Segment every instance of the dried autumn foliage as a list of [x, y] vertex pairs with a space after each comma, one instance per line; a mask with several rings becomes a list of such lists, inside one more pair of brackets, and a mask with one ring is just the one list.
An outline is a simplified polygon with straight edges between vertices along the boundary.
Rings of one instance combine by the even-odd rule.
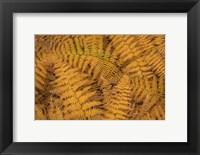
[[38, 120], [161, 120], [165, 119], [165, 39], [164, 35], [35, 35], [35, 119]]

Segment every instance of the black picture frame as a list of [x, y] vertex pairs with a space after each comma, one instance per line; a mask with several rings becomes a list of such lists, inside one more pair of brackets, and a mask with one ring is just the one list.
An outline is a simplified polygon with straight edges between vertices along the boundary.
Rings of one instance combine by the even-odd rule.
[[[200, 83], [199, 79], [200, 75], [200, 50], [200, 4], [199, 0], [81, 0], [4, 0], [0, 0], [0, 150], [1, 154], [17, 154], [15, 155], [24, 154], [77, 154], [96, 154], [100, 155], [115, 154], [120, 154], [118, 155], [127, 154], [141, 155], [150, 154], [168, 154], [195, 155], [200, 154], [200, 105], [199, 101], [200, 97], [199, 91], [200, 87]], [[31, 143], [13, 142], [13, 63], [13, 13], [50, 13], [48, 12], [54, 13], [73, 12], [77, 12], [81, 13], [85, 12], [92, 13], [98, 12], [119, 13], [137, 12], [146, 13], [187, 13], [187, 34], [188, 36], [187, 41], [188, 45], [187, 54], [187, 66], [188, 72], [187, 76], [188, 100], [187, 99], [188, 107], [188, 143], [132, 143], [57, 143], [53, 142], [49, 143]]]

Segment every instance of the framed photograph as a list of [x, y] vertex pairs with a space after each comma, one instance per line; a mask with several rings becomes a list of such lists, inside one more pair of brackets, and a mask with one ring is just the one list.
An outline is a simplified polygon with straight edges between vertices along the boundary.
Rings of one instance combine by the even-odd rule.
[[67, 0], [0, 0], [0, 91], [0, 148], [1, 154], [103, 154], [184, 154], [200, 154], [200, 122], [199, 88], [199, 65], [200, 57], [199, 53], [200, 2], [196, 0], [124, 0], [95, 0], [91, 1]]

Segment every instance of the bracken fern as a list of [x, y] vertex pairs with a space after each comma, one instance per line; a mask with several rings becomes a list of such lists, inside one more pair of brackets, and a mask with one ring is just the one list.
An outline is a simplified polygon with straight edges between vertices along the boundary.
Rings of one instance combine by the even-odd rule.
[[165, 35], [35, 35], [35, 119], [38, 120], [161, 120], [165, 119]]

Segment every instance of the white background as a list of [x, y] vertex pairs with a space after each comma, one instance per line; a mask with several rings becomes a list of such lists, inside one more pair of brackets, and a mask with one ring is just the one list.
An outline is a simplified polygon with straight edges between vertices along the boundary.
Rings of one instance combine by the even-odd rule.
[[[14, 16], [14, 71], [14, 98], [13, 103], [14, 119], [13, 126], [14, 142], [187, 142], [187, 14], [136, 14], [132, 13], [126, 14], [59, 14], [30, 14], [16, 13]], [[70, 120], [52, 121], [34, 121], [34, 34], [166, 34], [166, 120], [160, 121], [138, 121], [134, 120], [124, 121], [74, 121]]]

